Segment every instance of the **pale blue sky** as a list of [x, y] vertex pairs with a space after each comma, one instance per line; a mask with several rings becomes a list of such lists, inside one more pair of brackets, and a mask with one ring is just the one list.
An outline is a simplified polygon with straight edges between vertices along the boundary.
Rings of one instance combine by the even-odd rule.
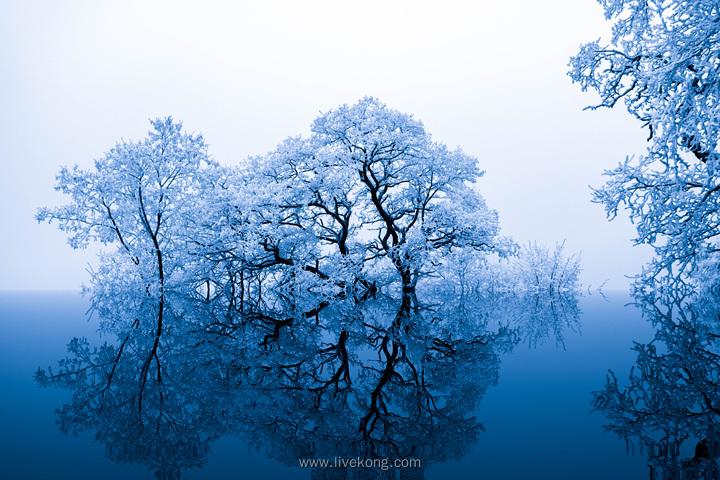
[[436, 139], [478, 157], [487, 174], [479, 186], [491, 207], [498, 209], [504, 233], [523, 243], [534, 239], [551, 245], [566, 238], [568, 251], [582, 252], [584, 283], [596, 286], [609, 278], [606, 288], [623, 288], [649, 257], [647, 248], [632, 248], [633, 228], [625, 218], [608, 224], [602, 207], [591, 203], [588, 185], [601, 186], [603, 172], [631, 154], [642, 154], [646, 135], [622, 108], [612, 111], [581, 111], [597, 97], [582, 92], [566, 75], [567, 63], [581, 43], [595, 40], [608, 31], [601, 9], [593, 0], [530, 0], [439, 2], [410, 1], [234, 2], [106, 2], [0, 1], [0, 272], [0, 289], [75, 289], [88, 278], [86, 267], [94, 262], [94, 253], [72, 251], [57, 228], [32, 220], [37, 207], [65, 202], [52, 188], [59, 166], [77, 164], [88, 168], [120, 139], [141, 139], [149, 129], [148, 118], [172, 115], [191, 131], [203, 133], [216, 160], [229, 164], [272, 150], [284, 137], [306, 133], [318, 113], [371, 94], [393, 108], [415, 115]]

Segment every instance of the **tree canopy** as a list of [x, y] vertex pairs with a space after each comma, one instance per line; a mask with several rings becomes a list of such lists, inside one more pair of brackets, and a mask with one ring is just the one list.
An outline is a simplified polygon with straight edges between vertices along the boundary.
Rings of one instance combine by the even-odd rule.
[[420, 122], [367, 96], [352, 106], [343, 105], [319, 116], [312, 124], [310, 137], [290, 137], [268, 154], [252, 158], [241, 167], [222, 167], [209, 157], [202, 136], [182, 133], [182, 125], [171, 118], [153, 120], [149, 137], [139, 142], [122, 142], [95, 163], [95, 171], [62, 168], [56, 188], [72, 197], [69, 206], [39, 209], [38, 220], [56, 221], [70, 236], [70, 244], [77, 249], [93, 239], [118, 245], [117, 253], [105, 257], [104, 272], [129, 272], [149, 289], [192, 289], [203, 284], [205, 292], [236, 291], [240, 307], [251, 290], [274, 284], [292, 288], [325, 290], [331, 295], [356, 291], [375, 292], [379, 285], [396, 284], [408, 292], [414, 291], [419, 279], [436, 274], [447, 256], [463, 251], [502, 256], [513, 254], [517, 247], [508, 239], [499, 236], [498, 214], [487, 206], [474, 183], [483, 175], [476, 158], [432, 140]]
[[[95, 171], [81, 170], [76, 164], [73, 168], [63, 167], [57, 177], [56, 190], [72, 197], [69, 205], [53, 208], [41, 208], [36, 217], [40, 221], [57, 221], [61, 230], [68, 232], [70, 245], [76, 248], [84, 247], [92, 240], [118, 245], [118, 255], [106, 260], [114, 262], [113, 268], [122, 270], [125, 275], [139, 275], [144, 282], [162, 287], [168, 275], [176, 274], [183, 266], [185, 253], [184, 242], [196, 212], [197, 197], [204, 189], [204, 178], [217, 164], [207, 153], [207, 149], [202, 136], [182, 132], [182, 125], [170, 117], [151, 121], [152, 129], [142, 141], [121, 141], [100, 159], [95, 160]], [[122, 268], [129, 263], [138, 268]]]
[[716, 237], [720, 234], [718, 164], [718, 148], [720, 85], [720, 3], [700, 0], [600, 0], [607, 18], [614, 21], [612, 37], [608, 43], [592, 42], [582, 46], [578, 55], [571, 60], [570, 76], [586, 90], [591, 89], [600, 94], [600, 103], [590, 108], [615, 107], [620, 101], [648, 130], [648, 147], [646, 155], [629, 158], [607, 174], [611, 179], [594, 194], [595, 201], [604, 204], [610, 217], [614, 217], [624, 205], [639, 232], [635, 242], [651, 244], [658, 254], [647, 272], [649, 278], [661, 279], [676, 278], [687, 280], [688, 275], [710, 267], [716, 271], [718, 248]]
[[403, 287], [413, 289], [419, 276], [430, 272], [435, 258], [455, 248], [468, 248], [481, 252], [509, 252], [509, 243], [498, 238], [499, 226], [496, 212], [488, 208], [472, 184], [483, 175], [475, 158], [432, 141], [420, 122], [407, 115], [391, 109], [372, 98], [365, 98], [353, 106], [344, 105], [318, 117], [313, 123], [311, 138], [289, 138], [270, 154], [254, 159], [247, 183], [248, 189], [256, 192], [266, 190], [273, 195], [257, 208], [264, 220], [275, 227], [262, 245], [280, 261], [293, 259], [283, 257], [282, 252], [290, 252], [293, 246], [309, 241], [315, 249], [306, 248], [295, 252], [297, 256], [310, 255], [304, 261], [365, 266], [383, 259], [389, 260], [399, 273]]

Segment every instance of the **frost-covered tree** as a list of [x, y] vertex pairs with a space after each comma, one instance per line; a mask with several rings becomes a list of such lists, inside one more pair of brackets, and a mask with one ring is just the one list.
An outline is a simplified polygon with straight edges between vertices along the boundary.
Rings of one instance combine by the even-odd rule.
[[[220, 167], [208, 156], [202, 136], [185, 134], [171, 118], [152, 121], [153, 131], [141, 142], [121, 142], [95, 164], [95, 171], [64, 168], [58, 176], [57, 189], [71, 196], [71, 205], [39, 211], [37, 220], [58, 221], [74, 247], [84, 246], [92, 239], [119, 245], [116, 253], [104, 256], [105, 264], [95, 277], [117, 271], [137, 279], [137, 286], [151, 293], [165, 291], [169, 282], [175, 290], [202, 285], [207, 299], [221, 291], [242, 310], [252, 297], [259, 301], [264, 286], [283, 285], [288, 289], [323, 291], [330, 296], [356, 292], [374, 294], [378, 284], [396, 284], [408, 293], [414, 292], [419, 279], [436, 273], [449, 255], [464, 251], [479, 256], [512, 254], [516, 248], [509, 239], [499, 237], [498, 213], [488, 207], [474, 184], [483, 175], [476, 158], [432, 140], [420, 122], [367, 96], [352, 106], [344, 105], [319, 116], [313, 123], [309, 138], [291, 137], [267, 155], [253, 158], [240, 167]], [[113, 282], [101, 281], [95, 283], [103, 288]]]
[[40, 221], [57, 221], [61, 230], [69, 233], [69, 244], [75, 248], [85, 247], [91, 239], [118, 246], [115, 254], [103, 254], [101, 265], [94, 275], [92, 292], [99, 306], [108, 294], [131, 286], [135, 291], [143, 293], [145, 306], [153, 309], [153, 315], [143, 317], [123, 316], [119, 330], [131, 324], [135, 333], [152, 339], [150, 347], [144, 353], [139, 382], [142, 393], [153, 363], [160, 369], [161, 337], [165, 329], [166, 297], [169, 287], [185, 287], [185, 267], [188, 262], [187, 249], [189, 227], [197, 216], [196, 197], [204, 190], [202, 173], [215, 163], [208, 155], [202, 136], [183, 133], [181, 124], [169, 117], [152, 121], [152, 129], [144, 140], [136, 142], [120, 142], [100, 159], [95, 161], [95, 169], [89, 171], [64, 167], [57, 176], [57, 189], [71, 197], [71, 204], [55, 208], [41, 208], [36, 217]]
[[657, 254], [647, 273], [654, 278], [678, 278], [673, 273], [688, 274], [695, 270], [699, 262], [710, 263], [715, 270], [720, 263], [717, 237], [720, 232], [720, 197], [718, 137], [720, 130], [720, 4], [716, 1], [694, 0], [599, 0], [605, 9], [605, 18], [615, 20], [612, 37], [607, 43], [593, 42], [582, 46], [579, 54], [571, 60], [570, 76], [584, 88], [598, 91], [601, 102], [592, 108], [613, 107], [621, 102], [649, 131], [647, 155], [629, 158], [607, 174], [611, 177], [605, 186], [595, 191], [594, 200], [604, 204], [610, 217], [614, 217], [624, 205], [639, 232], [635, 242], [653, 245]]
[[232, 221], [245, 224], [253, 230], [254, 241], [262, 247], [254, 262], [255, 267], [284, 265], [312, 273], [323, 279], [340, 278], [342, 284], [366, 282], [358, 272], [383, 260], [394, 266], [404, 289], [414, 291], [418, 278], [432, 271], [441, 258], [454, 249], [471, 249], [481, 253], [497, 252], [504, 254], [511, 250], [510, 241], [499, 239], [497, 213], [489, 208], [472, 184], [483, 174], [474, 158], [433, 141], [420, 122], [408, 115], [389, 108], [375, 99], [367, 97], [352, 106], [343, 105], [320, 116], [314, 121], [310, 138], [289, 138], [268, 155], [253, 159], [235, 210], [243, 213]]
[[185, 256], [188, 230], [198, 213], [195, 205], [203, 190], [204, 174], [215, 163], [209, 156], [202, 136], [183, 133], [182, 124], [169, 117], [151, 121], [152, 129], [146, 138], [140, 141], [122, 141], [94, 163], [94, 170], [82, 170], [76, 164], [73, 168], [63, 167], [57, 177], [56, 190], [70, 196], [71, 204], [54, 208], [41, 208], [36, 216], [38, 221], [58, 222], [59, 228], [69, 234], [69, 243], [74, 248], [84, 248], [91, 240], [117, 245], [117, 255], [104, 257], [109, 261], [118, 264], [107, 273], [122, 270], [126, 277], [136, 275], [149, 291], [162, 292], [170, 276], [180, 273], [186, 260]]

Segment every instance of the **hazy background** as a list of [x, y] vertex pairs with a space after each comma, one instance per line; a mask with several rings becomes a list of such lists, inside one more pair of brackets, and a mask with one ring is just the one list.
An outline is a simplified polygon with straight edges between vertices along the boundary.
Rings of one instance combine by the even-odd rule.
[[602, 172], [632, 154], [642, 154], [646, 135], [626, 111], [581, 111], [597, 100], [595, 94], [582, 94], [566, 75], [568, 59], [584, 44], [610, 31], [595, 0], [415, 1], [152, 2], [4, 1], [0, 5], [0, 289], [76, 289], [89, 277], [85, 269], [94, 262], [94, 251], [73, 251], [54, 225], [38, 224], [32, 218], [38, 206], [65, 204], [65, 198], [52, 190], [59, 166], [77, 164], [87, 169], [120, 139], [141, 140], [149, 129], [148, 118], [172, 115], [190, 131], [203, 133], [215, 159], [228, 165], [271, 150], [287, 136], [309, 133], [309, 124], [320, 113], [369, 95], [422, 121], [434, 139], [478, 157], [486, 174], [480, 185], [489, 205], [499, 211], [503, 232], [522, 244], [533, 239], [551, 245], [566, 238], [568, 252], [582, 252], [584, 282], [593, 289], [607, 279], [606, 289], [625, 287], [649, 257], [647, 248], [632, 247], [633, 228], [625, 217], [608, 224], [602, 206], [590, 203], [590, 188], [603, 185]]

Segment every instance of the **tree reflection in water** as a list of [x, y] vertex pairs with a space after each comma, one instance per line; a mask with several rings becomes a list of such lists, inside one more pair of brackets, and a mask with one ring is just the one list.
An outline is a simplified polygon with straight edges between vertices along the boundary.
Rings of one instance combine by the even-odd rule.
[[637, 293], [636, 298], [645, 315], [656, 328], [655, 340], [646, 344], [636, 343], [634, 347], [638, 354], [637, 363], [631, 370], [627, 386], [621, 386], [612, 371], [603, 390], [594, 393], [594, 407], [611, 421], [605, 428], [623, 438], [634, 451], [638, 445], [641, 452], [647, 454], [651, 480], [720, 478], [717, 460], [720, 453], [720, 361], [718, 322], [720, 318], [720, 305], [714, 297], [697, 295], [687, 296], [674, 292], [663, 296], [654, 291]]
[[[497, 384], [501, 353], [508, 352], [523, 340], [531, 344], [548, 337], [562, 341], [562, 330], [576, 327], [579, 313], [576, 292], [457, 295], [437, 291], [419, 298], [414, 293], [358, 298], [351, 295], [333, 299], [311, 294], [300, 297], [277, 291], [266, 291], [253, 302], [238, 304], [222, 294], [211, 300], [164, 294], [161, 301], [146, 292], [140, 296], [109, 289], [94, 297], [94, 307], [102, 318], [103, 330], [118, 336], [117, 344], [91, 347], [85, 339], [74, 339], [69, 346], [70, 355], [60, 362], [59, 369], [38, 370], [37, 382], [72, 390], [72, 400], [56, 412], [62, 432], [93, 431], [114, 462], [146, 464], [161, 479], [178, 479], [184, 469], [202, 466], [208, 459], [211, 443], [223, 435], [240, 435], [283, 465], [298, 466], [299, 459], [420, 459], [421, 468], [396, 469], [316, 468], [312, 478], [423, 478], [424, 470], [435, 463], [462, 458], [477, 439], [484, 426], [473, 416], [488, 387]], [[160, 308], [163, 316], [162, 333], [156, 343]]]

